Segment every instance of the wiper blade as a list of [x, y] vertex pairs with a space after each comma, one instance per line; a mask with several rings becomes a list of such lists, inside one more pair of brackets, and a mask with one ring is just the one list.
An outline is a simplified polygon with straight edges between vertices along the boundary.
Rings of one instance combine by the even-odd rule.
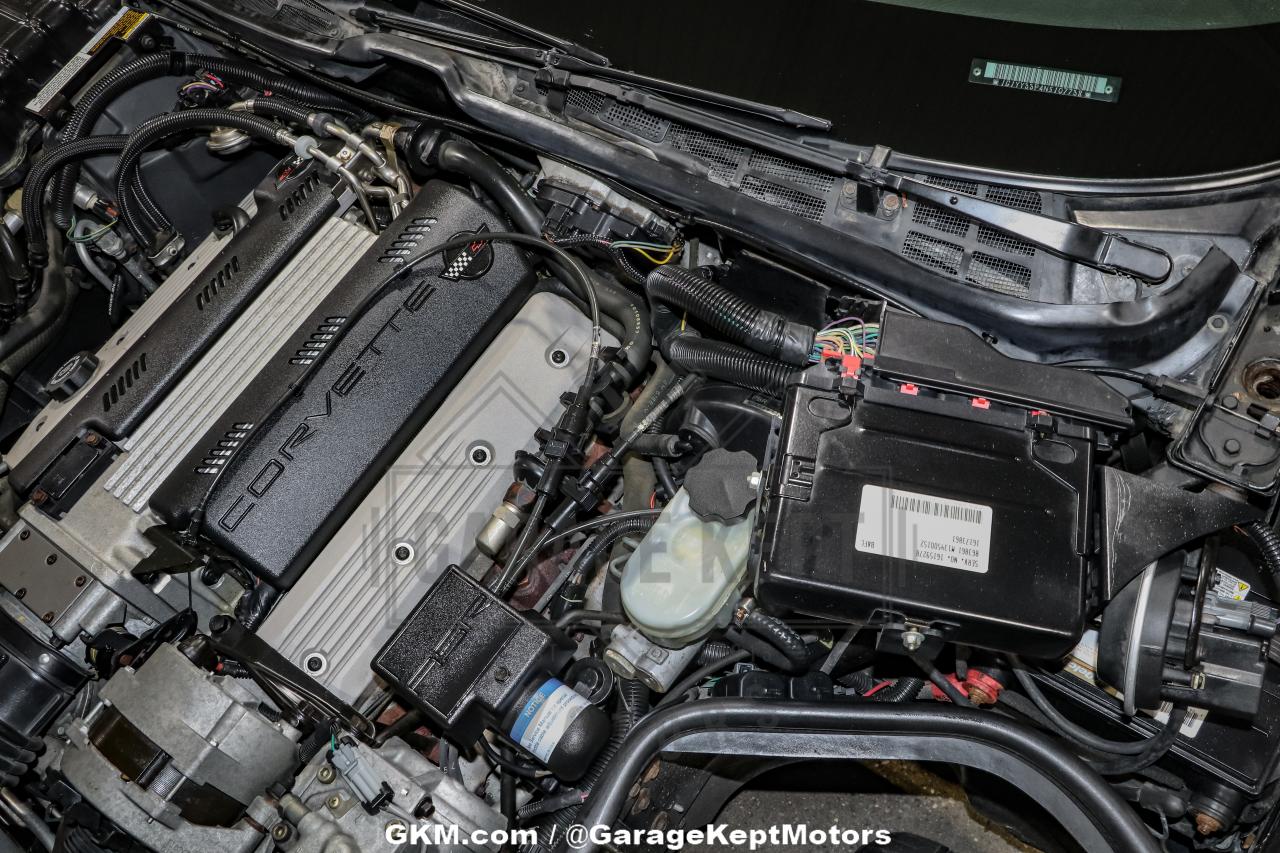
[[471, 19], [514, 34], [534, 43], [559, 51], [565, 55], [577, 58], [595, 67], [609, 67], [608, 58], [576, 43], [531, 27], [516, 20], [463, 0], [430, 0], [434, 4]]
[[581, 79], [587, 76], [704, 103], [799, 128], [828, 131], [833, 127], [830, 120], [793, 110], [739, 98], [713, 91], [668, 81], [633, 72], [598, 65], [571, 55], [553, 55], [549, 57], [550, 73], [546, 78], [553, 84], [579, 86], [583, 84], [572, 82], [574, 77]]

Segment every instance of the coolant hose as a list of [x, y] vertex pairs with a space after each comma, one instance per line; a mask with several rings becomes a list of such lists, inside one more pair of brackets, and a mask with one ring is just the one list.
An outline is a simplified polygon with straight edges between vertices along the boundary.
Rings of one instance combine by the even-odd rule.
[[[154, 245], [158, 234], [149, 234], [142, 221], [143, 212], [138, 201], [134, 196], [133, 181], [142, 156], [149, 148], [168, 136], [201, 128], [224, 127], [240, 130], [261, 139], [283, 143], [286, 139], [284, 129], [269, 120], [242, 112], [223, 109], [195, 109], [178, 113], [162, 115], [142, 123], [128, 137], [128, 142], [121, 153], [117, 168], [117, 201], [121, 218], [149, 254], [159, 247]], [[166, 221], [159, 231], [172, 230]]]
[[[101, 77], [80, 99], [59, 135], [61, 143], [73, 142], [92, 132], [94, 126], [111, 102], [125, 91], [145, 81], [163, 77], [193, 74], [203, 68], [228, 82], [276, 94], [307, 105], [348, 111], [352, 109], [345, 100], [317, 87], [275, 74], [254, 63], [239, 59], [171, 51], [147, 55], [119, 66]], [[69, 228], [75, 187], [79, 172], [78, 164], [69, 164], [57, 175], [53, 196], [53, 222], [62, 230]]]
[[685, 370], [775, 396], [783, 396], [787, 384], [795, 369], [789, 365], [752, 352], [734, 344], [706, 339], [687, 333], [676, 337], [669, 345], [669, 353], [672, 362]]
[[30, 170], [24, 182], [22, 197], [22, 216], [27, 236], [27, 260], [31, 267], [38, 269], [46, 265], [49, 257], [43, 212], [43, 204], [46, 187], [52, 174], [66, 164], [104, 154], [122, 151], [130, 139], [126, 134], [85, 138], [64, 144], [50, 150]]
[[692, 271], [677, 266], [661, 266], [649, 274], [646, 280], [646, 291], [653, 301], [666, 303], [688, 312], [730, 339], [768, 357], [793, 365], [807, 365], [814, 343], [815, 329], [789, 320], [777, 313], [751, 304], [725, 288]]
[[782, 654], [792, 669], [799, 671], [807, 669], [811, 659], [809, 651], [803, 638], [783, 621], [758, 610], [753, 610], [743, 619], [742, 626], [749, 632], [767, 641]]
[[[513, 175], [491, 156], [470, 143], [450, 139], [440, 143], [435, 153], [436, 164], [440, 169], [462, 175], [470, 179], [494, 200], [511, 221], [516, 229], [532, 236], [541, 237], [544, 215]], [[628, 386], [641, 376], [648, 365], [652, 350], [648, 311], [642, 300], [637, 298], [624, 288], [606, 279], [596, 276], [596, 290], [601, 313], [615, 320], [621, 332], [619, 353], [628, 370], [623, 382]], [[562, 279], [568, 280], [555, 261], [547, 261]]]
[[[649, 711], [649, 688], [638, 680], [619, 678], [617, 682], [618, 694], [617, 706], [613, 716], [611, 736], [584, 776], [575, 784], [581, 791], [589, 793], [609, 767], [623, 743]], [[575, 823], [583, 804], [579, 802], [551, 815], [539, 824], [539, 836], [542, 840], [537, 846], [524, 848], [529, 853], [545, 853], [552, 850], [564, 850], [567, 829]]]

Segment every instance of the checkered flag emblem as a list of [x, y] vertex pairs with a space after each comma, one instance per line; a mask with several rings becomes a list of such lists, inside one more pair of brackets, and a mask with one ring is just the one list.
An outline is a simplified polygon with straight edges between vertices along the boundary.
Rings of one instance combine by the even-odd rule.
[[481, 236], [489, 230], [487, 226], [482, 226], [475, 232], [477, 239], [458, 250], [450, 253], [440, 277], [448, 280], [455, 281], [465, 278], [478, 278], [487, 272], [492, 262], [492, 244]]

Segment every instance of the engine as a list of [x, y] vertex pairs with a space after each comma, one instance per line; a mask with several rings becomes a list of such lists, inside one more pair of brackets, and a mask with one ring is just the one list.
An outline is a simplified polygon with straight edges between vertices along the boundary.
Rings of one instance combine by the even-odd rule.
[[[86, 6], [56, 26], [94, 38], [24, 106], [42, 152], [5, 176], [0, 308], [7, 387], [0, 549], [0, 839], [47, 850], [395, 851], [416, 831], [439, 849], [559, 851], [572, 823], [660, 831], [714, 817], [698, 798], [744, 785], [721, 761], [885, 760], [954, 766], [976, 803], [984, 774], [1034, 796], [1083, 849], [1145, 849], [1153, 832], [1185, 849], [1245, 850], [1270, 827], [1280, 749], [1280, 657], [1276, 656], [1275, 409], [1266, 341], [1276, 309], [1255, 269], [1235, 254], [1138, 217], [1108, 230], [1069, 215], [1066, 195], [895, 174], [886, 150], [848, 159], [842, 179], [751, 147], [711, 144], [734, 123], [687, 129], [690, 113], [547, 71], [491, 76], [466, 59], [442, 80], [617, 150], [617, 168], [559, 152], [554, 133], [515, 136], [416, 102], [383, 53], [353, 60], [357, 35], [410, 26], [388, 11], [311, 9], [313, 31], [278, 56], [219, 37], [205, 16]], [[1184, 336], [1148, 358], [1106, 358], [1096, 300], [1095, 280], [1124, 282], [1105, 322], [1134, 327], [1188, 292], [1220, 294], [1214, 314], [1192, 329], [1187, 305], [1159, 331]], [[846, 268], [804, 247], [810, 225], [866, 250]], [[1009, 282], [1034, 275], [1070, 283], [1054, 314]], [[250, 30], [292, 26], [309, 6], [294, 0], [248, 15]], [[1007, 806], [999, 819], [1027, 845], [1045, 837]], [[995, 306], [1024, 323], [1009, 335], [980, 319]], [[740, 215], [730, 223], [701, 210], [725, 197]], [[290, 58], [341, 41], [319, 66]], [[824, 191], [817, 221], [795, 199]], [[978, 292], [963, 312], [944, 287]]]

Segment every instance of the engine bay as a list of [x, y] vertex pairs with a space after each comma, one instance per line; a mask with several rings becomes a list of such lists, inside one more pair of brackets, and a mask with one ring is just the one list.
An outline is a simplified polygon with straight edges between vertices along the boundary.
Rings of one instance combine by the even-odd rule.
[[[952, 784], [1019, 849], [1253, 852], [1280, 843], [1280, 536], [1276, 529], [1280, 434], [1276, 217], [1280, 175], [1115, 186], [916, 160], [884, 147], [815, 142], [819, 119], [649, 80], [470, 3], [404, 4], [176, 0], [122, 6], [38, 4], [12, 35], [23, 73], [0, 77], [5, 163], [0, 168], [0, 404], [0, 851], [284, 851], [673, 849], [668, 831], [698, 829], [762, 772], [815, 761], [914, 763]], [[850, 849], [948, 851], [948, 839], [902, 838]], [[38, 51], [64, 52], [55, 72]]]

